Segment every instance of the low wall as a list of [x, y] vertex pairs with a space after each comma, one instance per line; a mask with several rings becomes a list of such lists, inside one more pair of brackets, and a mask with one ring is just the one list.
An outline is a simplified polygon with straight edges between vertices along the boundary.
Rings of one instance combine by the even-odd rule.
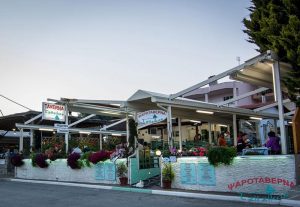
[[295, 165], [295, 159], [293, 155], [277, 155], [275, 156], [244, 156], [235, 158], [233, 164], [229, 166], [221, 165], [217, 167], [208, 164], [208, 161], [206, 157], [188, 157], [178, 158], [176, 163], [172, 163], [172, 165], [176, 175], [171, 187], [180, 189], [209, 191], [230, 192], [261, 194], [284, 194], [288, 192], [288, 190], [296, 184]]
[[9, 177], [14, 175], [14, 168], [11, 164], [9, 158], [5, 158], [7, 159], [0, 159], [0, 177]]
[[[93, 165], [90, 167], [82, 167], [84, 168], [74, 170], [67, 166], [67, 159], [58, 159], [53, 161], [49, 164], [48, 168], [33, 167], [31, 163], [31, 159], [25, 159], [24, 162], [25, 164], [22, 166], [17, 168], [16, 173], [16, 178], [29, 179], [51, 180], [60, 181], [73, 182], [96, 183], [111, 184], [115, 184], [119, 183], [119, 179], [115, 178], [115, 165], [109, 161], [103, 162], [113, 166], [112, 174], [107, 180], [107, 176], [104, 176], [105, 170], [99, 166]], [[122, 162], [126, 162], [126, 159], [119, 159], [116, 163]]]

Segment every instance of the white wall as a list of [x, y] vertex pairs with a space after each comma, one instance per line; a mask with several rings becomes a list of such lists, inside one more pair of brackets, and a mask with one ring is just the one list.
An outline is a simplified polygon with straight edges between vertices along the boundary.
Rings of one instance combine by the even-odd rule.
[[[258, 184], [246, 185], [230, 190], [228, 186], [233, 183], [235, 183], [238, 181], [261, 177], [263, 178], [267, 177], [274, 178], [278, 178], [287, 180], [296, 184], [295, 164], [295, 160], [293, 155], [280, 155], [276, 156], [249, 156], [239, 157], [235, 158], [233, 165], [227, 166], [221, 165], [215, 168], [216, 182], [216, 186], [194, 185], [190, 185], [182, 184], [180, 178], [180, 163], [195, 163], [196, 165], [199, 163], [208, 163], [207, 157], [188, 157], [178, 158], [176, 163], [172, 163], [173, 168], [175, 172], [175, 179], [172, 183], [172, 188], [175, 188], [189, 190], [218, 191], [216, 192], [236, 192], [241, 193], [264, 194], [266, 193], [267, 184]], [[273, 184], [269, 184], [275, 189], [276, 189], [276, 193], [286, 193], [290, 188], [286, 186], [277, 184]], [[196, 169], [196, 174], [198, 174], [197, 171], [197, 166]]]

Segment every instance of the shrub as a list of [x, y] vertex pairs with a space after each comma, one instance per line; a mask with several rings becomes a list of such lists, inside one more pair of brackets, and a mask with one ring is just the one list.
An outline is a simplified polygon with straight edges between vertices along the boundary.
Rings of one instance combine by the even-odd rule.
[[80, 154], [78, 153], [72, 153], [68, 156], [67, 161], [67, 165], [71, 167], [73, 169], [81, 169], [82, 164], [79, 159], [80, 159]]
[[89, 158], [92, 153], [93, 152], [88, 151], [90, 152], [86, 152], [81, 156], [80, 160], [82, 164], [82, 166], [92, 167], [91, 166], [91, 161], [90, 163]]
[[16, 154], [12, 156], [10, 160], [12, 165], [18, 167], [22, 166], [24, 164], [22, 155], [18, 154]]
[[214, 147], [209, 149], [207, 154], [209, 163], [212, 165], [217, 166], [220, 164], [223, 164], [228, 165], [232, 164], [234, 157], [236, 157], [236, 149], [233, 147]]
[[174, 179], [175, 175], [174, 171], [173, 170], [172, 166], [169, 162], [168, 164], [165, 164], [162, 170], [162, 176], [164, 181], [172, 181]]
[[41, 168], [46, 168], [50, 165], [46, 162], [47, 156], [43, 154], [36, 154], [36, 156], [34, 156], [35, 160], [32, 160], [32, 163], [37, 163], [35, 164]]
[[117, 164], [117, 173], [118, 177], [126, 177], [127, 171], [127, 167], [125, 163], [124, 162], [120, 162], [122, 163]]
[[89, 157], [89, 161], [93, 163], [94, 164], [96, 164], [101, 161], [104, 161], [110, 158], [110, 153], [106, 151], [103, 150], [98, 152], [92, 153]]

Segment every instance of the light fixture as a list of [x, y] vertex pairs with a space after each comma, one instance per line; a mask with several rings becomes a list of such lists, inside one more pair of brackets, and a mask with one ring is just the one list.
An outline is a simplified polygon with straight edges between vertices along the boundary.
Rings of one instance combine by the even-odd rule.
[[53, 129], [47, 128], [39, 128], [40, 131], [55, 131]]
[[262, 120], [262, 118], [258, 117], [250, 117], [250, 119], [257, 120]]
[[155, 136], [155, 135], [151, 137], [154, 139], [159, 139], [161, 137], [159, 136]]
[[288, 122], [289, 124], [293, 124], [293, 122]]
[[114, 133], [110, 134], [113, 136], [122, 136], [122, 134]]
[[215, 113], [210, 111], [196, 110], [197, 113], [209, 114], [213, 114]]
[[229, 127], [227, 125], [219, 124], [220, 127]]
[[155, 156], [161, 156], [161, 151], [160, 150], [156, 150], [155, 154], [157, 155]]
[[194, 120], [190, 120], [190, 122], [197, 123], [201, 123], [201, 121]]
[[87, 134], [87, 135], [91, 134], [91, 132], [85, 131], [79, 131], [80, 134]]
[[53, 130], [53, 134], [56, 134], [55, 130], [54, 132]]

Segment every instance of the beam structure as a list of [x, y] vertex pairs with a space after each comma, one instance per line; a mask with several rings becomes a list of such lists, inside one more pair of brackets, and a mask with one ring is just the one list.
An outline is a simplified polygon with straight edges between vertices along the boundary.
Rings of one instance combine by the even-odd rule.
[[40, 114], [39, 114], [25, 122], [24, 124], [29, 124], [34, 121], [42, 117], [42, 113]]
[[245, 68], [246, 67], [248, 67], [256, 63], [256, 62], [268, 59], [272, 59], [272, 55], [273, 56], [271, 51], [267, 51], [267, 52], [261, 55], [255, 57], [244, 63], [231, 69], [210, 78], [204, 81], [190, 87], [179, 92], [175, 94], [171, 94], [169, 98], [170, 99], [174, 99], [180, 96], [182, 96], [188, 93], [204, 86], [210, 83], [218, 80], [225, 77], [230, 75]]
[[68, 127], [73, 127], [71, 126], [77, 125], [77, 124], [82, 122], [95, 116], [97, 116], [95, 114], [91, 114], [83, 118], [68, 125]]
[[[273, 107], [278, 106], [278, 102], [276, 102], [271, 104], [252, 110], [257, 112], [259, 111], [262, 111]], [[283, 104], [288, 103], [291, 101], [288, 99], [286, 99], [282, 101]]]

